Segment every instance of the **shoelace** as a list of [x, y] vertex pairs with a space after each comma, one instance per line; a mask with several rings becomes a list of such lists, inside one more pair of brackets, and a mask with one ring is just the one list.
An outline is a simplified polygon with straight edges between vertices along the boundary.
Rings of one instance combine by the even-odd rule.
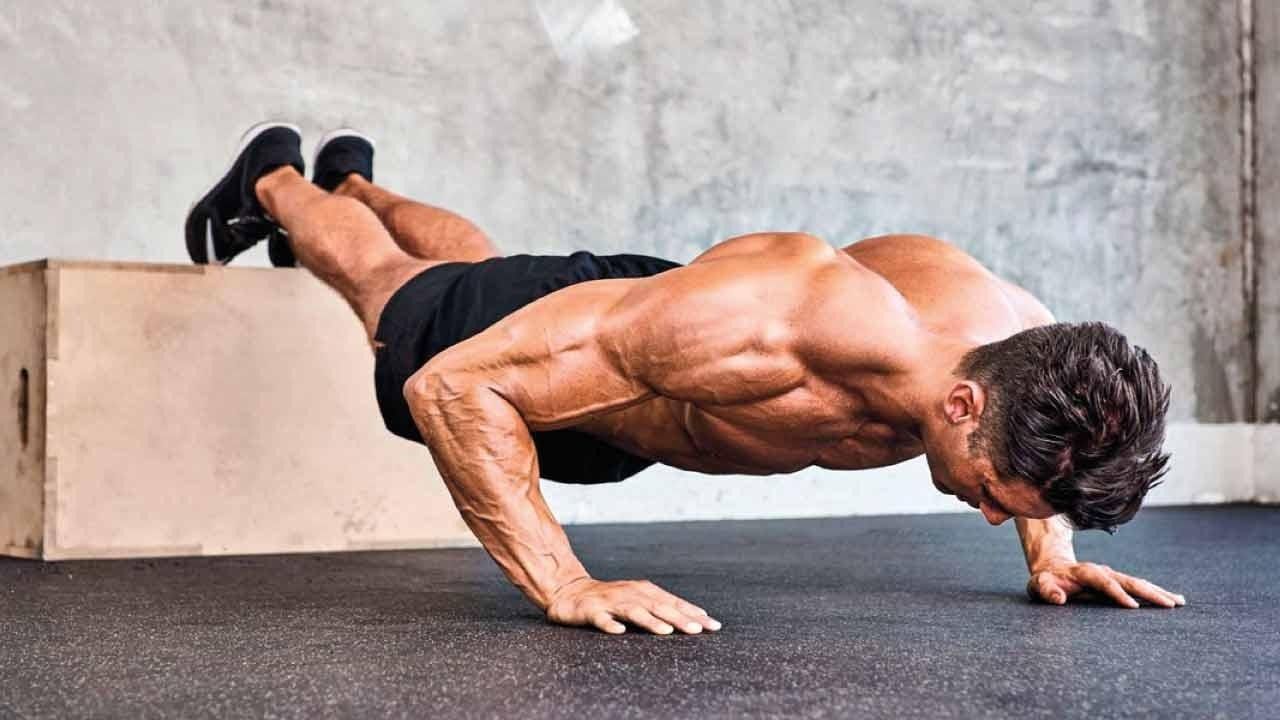
[[247, 250], [268, 237], [274, 232], [281, 230], [276, 222], [268, 215], [254, 215], [241, 216], [229, 219], [226, 223], [229, 237], [228, 242], [230, 254], [234, 255]]

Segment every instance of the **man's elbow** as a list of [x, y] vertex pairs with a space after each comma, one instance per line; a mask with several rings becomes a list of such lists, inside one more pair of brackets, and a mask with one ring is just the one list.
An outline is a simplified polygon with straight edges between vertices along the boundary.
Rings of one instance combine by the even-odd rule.
[[492, 413], [495, 409], [494, 401], [502, 399], [493, 384], [479, 373], [438, 363], [429, 363], [409, 377], [402, 387], [403, 396], [414, 416], [425, 416]]
[[457, 393], [461, 384], [458, 374], [428, 363], [408, 378], [402, 387], [403, 395], [411, 410], [437, 404], [451, 393]]

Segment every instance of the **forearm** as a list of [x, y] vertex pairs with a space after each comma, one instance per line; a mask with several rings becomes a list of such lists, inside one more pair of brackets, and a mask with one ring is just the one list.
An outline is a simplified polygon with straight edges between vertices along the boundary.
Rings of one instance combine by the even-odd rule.
[[528, 427], [514, 407], [491, 388], [467, 383], [466, 379], [432, 377], [416, 383], [410, 406], [439, 470], [465, 522], [514, 585], [544, 611], [559, 588], [588, 575], [540, 492], [536, 450]]
[[1047, 565], [1054, 562], [1076, 562], [1072, 541], [1073, 531], [1058, 517], [1043, 519], [1029, 519], [1019, 517], [1014, 520], [1022, 545], [1028, 568], [1033, 573]]

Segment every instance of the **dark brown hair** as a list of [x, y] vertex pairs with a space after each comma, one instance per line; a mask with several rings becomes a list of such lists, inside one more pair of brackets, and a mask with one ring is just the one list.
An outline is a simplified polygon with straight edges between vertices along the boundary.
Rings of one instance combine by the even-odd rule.
[[1001, 341], [977, 347], [965, 355], [955, 372], [984, 386], [987, 398], [977, 429], [970, 437], [971, 451], [985, 453], [1003, 478], [1020, 478], [1039, 488], [1045, 501], [1078, 529], [1103, 529], [1110, 532], [1133, 517], [1149, 489], [1157, 485], [1166, 471], [1169, 457], [1162, 449], [1170, 390], [1161, 380], [1157, 364], [1143, 348], [1132, 346], [1120, 332], [1100, 322], [1054, 324], [1026, 330]]

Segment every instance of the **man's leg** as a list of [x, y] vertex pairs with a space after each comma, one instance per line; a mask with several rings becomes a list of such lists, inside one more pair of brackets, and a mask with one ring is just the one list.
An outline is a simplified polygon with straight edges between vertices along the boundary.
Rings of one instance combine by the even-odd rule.
[[496, 246], [474, 223], [450, 211], [411, 200], [372, 183], [353, 173], [334, 189], [334, 195], [356, 199], [373, 211], [403, 251], [417, 258], [425, 260], [474, 262], [501, 255]]
[[301, 264], [341, 294], [361, 318], [371, 342], [383, 308], [392, 294], [409, 279], [438, 262], [430, 262], [409, 256], [397, 245], [373, 211], [354, 199], [327, 193], [302, 177], [293, 167], [283, 166], [261, 177], [255, 184], [256, 196], [273, 218], [289, 232], [289, 245]]

